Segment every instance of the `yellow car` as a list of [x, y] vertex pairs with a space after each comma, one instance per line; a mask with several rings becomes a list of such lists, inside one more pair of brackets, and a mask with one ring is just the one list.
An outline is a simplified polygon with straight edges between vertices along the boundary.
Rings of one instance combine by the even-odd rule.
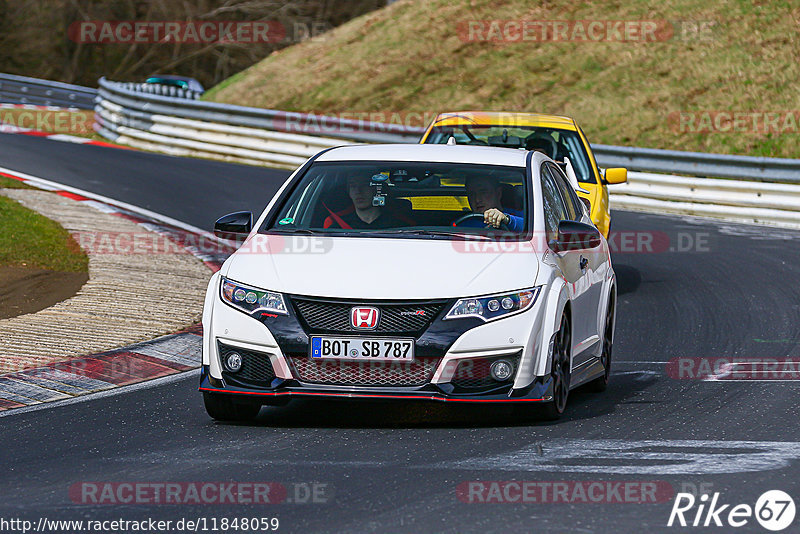
[[583, 132], [574, 120], [567, 117], [530, 113], [496, 112], [450, 112], [439, 114], [422, 136], [420, 143], [437, 144], [453, 143], [459, 144], [496, 146], [528, 150], [539, 150], [564, 166], [571, 164], [581, 189], [577, 194], [589, 205], [591, 219], [602, 233], [608, 238], [611, 222], [607, 185], [623, 183], [627, 180], [627, 170], [623, 168], [610, 168], [600, 173], [590, 146]]

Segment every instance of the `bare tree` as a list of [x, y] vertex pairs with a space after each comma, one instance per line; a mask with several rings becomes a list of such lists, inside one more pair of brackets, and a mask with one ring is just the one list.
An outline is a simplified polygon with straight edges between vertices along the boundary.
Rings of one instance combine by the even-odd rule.
[[[100, 75], [119, 80], [138, 81], [155, 72], [177, 74], [194, 77], [207, 86], [211, 86], [259, 61], [275, 50], [285, 47], [322, 29], [334, 27], [352, 18], [386, 5], [385, 0], [80, 0], [0, 0], [0, 71], [93, 86]], [[85, 21], [166, 21], [189, 22], [214, 21], [249, 22], [273, 22], [285, 29], [286, 36], [275, 42], [227, 42], [85, 43], [70, 34], [70, 26]]]

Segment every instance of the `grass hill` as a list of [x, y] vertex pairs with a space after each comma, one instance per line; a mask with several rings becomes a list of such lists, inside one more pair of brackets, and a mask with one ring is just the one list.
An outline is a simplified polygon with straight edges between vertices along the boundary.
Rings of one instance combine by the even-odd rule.
[[[262, 61], [224, 81], [206, 95], [208, 100], [260, 107], [331, 114], [378, 112], [391, 119], [392, 114], [416, 112], [429, 116], [439, 111], [464, 109], [545, 112], [576, 117], [593, 143], [800, 158], [800, 6], [789, 1], [747, 0], [664, 0], [657, 3], [638, 0], [618, 0], [604, 3], [552, 0], [534, 4], [527, 0], [400, 0], [385, 8], [357, 18], [329, 32], [325, 39], [304, 42], [275, 52]], [[620, 42], [619, 26], [626, 21], [647, 36]], [[544, 25], [556, 39], [530, 40]], [[516, 31], [525, 21], [531, 29], [524, 41]]]

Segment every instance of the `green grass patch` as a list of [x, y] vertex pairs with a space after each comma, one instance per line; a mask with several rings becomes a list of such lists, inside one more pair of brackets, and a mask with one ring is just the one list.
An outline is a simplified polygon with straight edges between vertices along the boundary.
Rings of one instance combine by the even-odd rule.
[[88, 272], [88, 258], [68, 232], [57, 223], [21, 205], [16, 201], [0, 195], [0, 266], [25, 266], [64, 272]]
[[244, 77], [247, 70], [235, 74], [232, 76], [226, 79], [216, 86], [212, 88], [203, 94], [201, 98], [203, 100], [213, 101], [216, 94], [220, 91], [233, 84], [234, 84]]
[[21, 181], [5, 177], [6, 176], [0, 176], [0, 189], [4, 188], [9, 189], [33, 189], [32, 187]]

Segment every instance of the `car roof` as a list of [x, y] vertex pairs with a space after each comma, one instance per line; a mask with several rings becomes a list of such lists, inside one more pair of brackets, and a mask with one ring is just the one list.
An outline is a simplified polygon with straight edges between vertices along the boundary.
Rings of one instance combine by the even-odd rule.
[[378, 145], [353, 145], [335, 148], [327, 151], [320, 155], [316, 161], [322, 162], [331, 161], [410, 161], [460, 163], [466, 163], [525, 167], [528, 152], [523, 150], [484, 146], [453, 145], [439, 144], [380, 144]]
[[544, 127], [557, 128], [576, 131], [578, 126], [571, 117], [535, 113], [490, 111], [459, 111], [441, 113], [433, 120], [433, 126], [447, 126], [462, 125], [487, 126], [496, 125], [526, 127]]
[[202, 84], [197, 80], [193, 78], [184, 76], [176, 75], [165, 75], [155, 74], [147, 77], [146, 83], [153, 83], [148, 80], [154, 79], [166, 81], [181, 81], [186, 82], [188, 86], [192, 89], [196, 91], [204, 91]]

